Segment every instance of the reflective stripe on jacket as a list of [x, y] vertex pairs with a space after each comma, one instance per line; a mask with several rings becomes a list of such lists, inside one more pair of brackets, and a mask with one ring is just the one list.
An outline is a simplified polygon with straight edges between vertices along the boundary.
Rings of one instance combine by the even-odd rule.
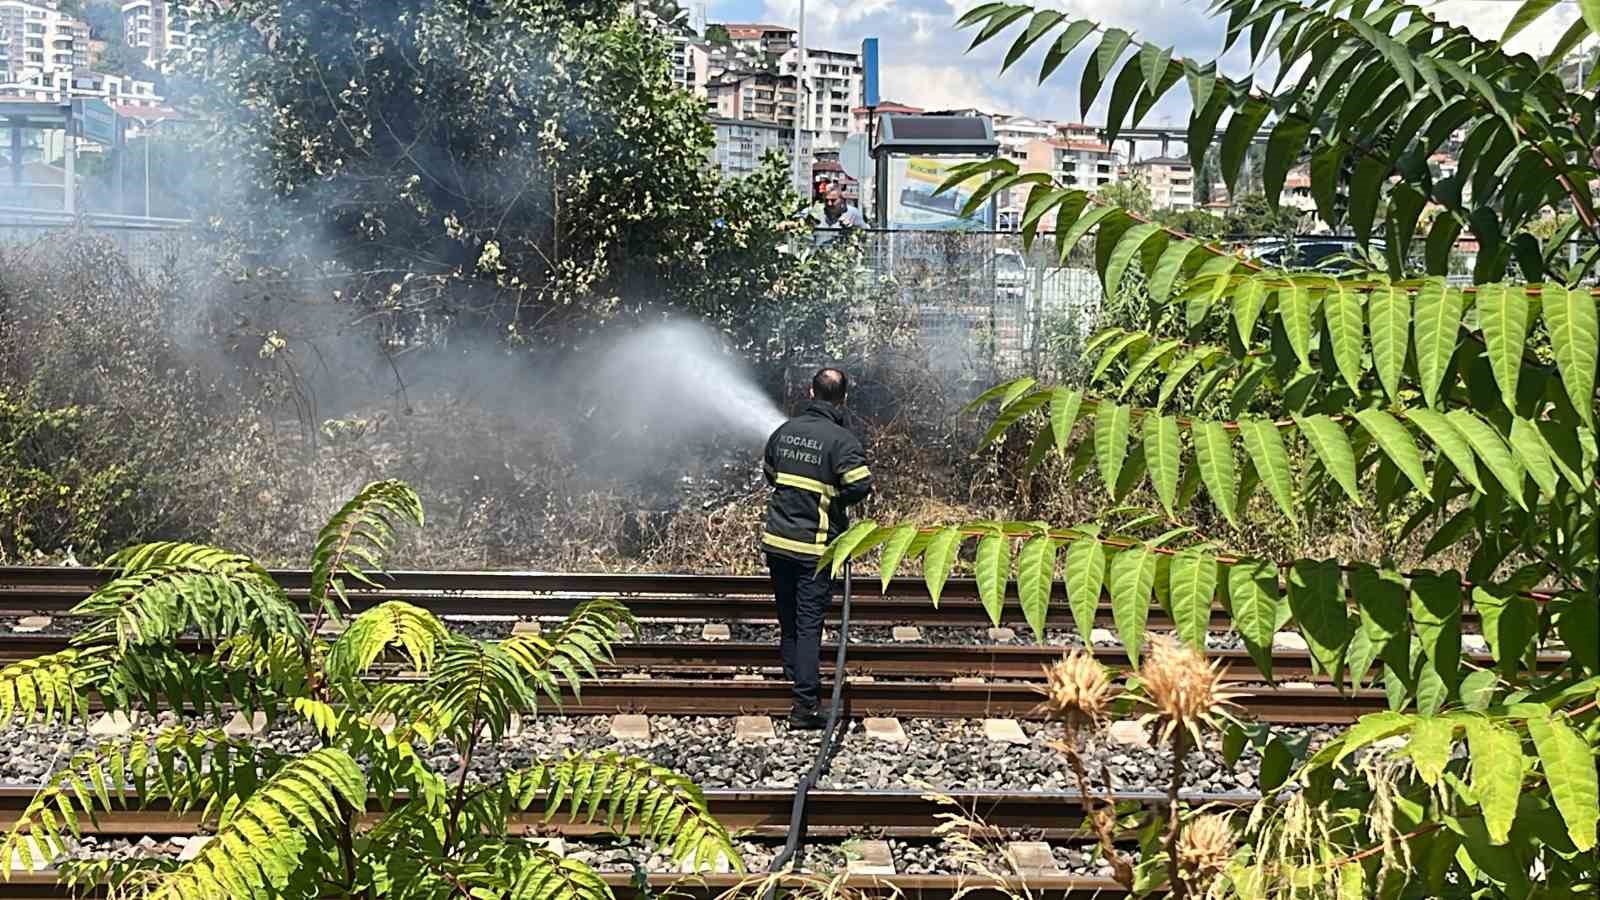
[[872, 492], [872, 480], [860, 441], [844, 426], [844, 411], [825, 402], [812, 401], [802, 413], [779, 427], [767, 441], [763, 466], [766, 479], [773, 488], [761, 544], [767, 552], [798, 559], [817, 558], [849, 524], [845, 508], [866, 498]]

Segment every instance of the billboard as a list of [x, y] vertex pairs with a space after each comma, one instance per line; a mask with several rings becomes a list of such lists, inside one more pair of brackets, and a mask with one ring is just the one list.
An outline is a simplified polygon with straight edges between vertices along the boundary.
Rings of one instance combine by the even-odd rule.
[[986, 176], [979, 174], [942, 193], [935, 193], [956, 165], [990, 158], [986, 156], [895, 156], [888, 159], [886, 227], [893, 229], [914, 229], [987, 230], [993, 228], [993, 202], [984, 203], [971, 217], [961, 217], [961, 211]]
[[115, 143], [117, 124], [117, 115], [114, 109], [104, 100], [93, 98], [72, 101], [78, 126], [78, 136], [95, 143], [110, 145]]

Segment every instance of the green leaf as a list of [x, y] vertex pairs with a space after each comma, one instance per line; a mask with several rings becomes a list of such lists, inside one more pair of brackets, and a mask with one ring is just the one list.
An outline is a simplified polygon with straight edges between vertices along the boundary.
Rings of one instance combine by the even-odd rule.
[[1501, 44], [1506, 43], [1550, 9], [1556, 5], [1559, 0], [1524, 0], [1508, 24], [1500, 39]]
[[1232, 525], [1239, 526], [1235, 514], [1235, 469], [1231, 438], [1222, 423], [1213, 421], [1196, 422], [1191, 431], [1195, 443], [1197, 464], [1201, 472], [1202, 479], [1214, 503]]
[[1041, 10], [1034, 13], [1029, 25], [1013, 44], [1006, 56], [1001, 69], [1002, 73], [1021, 58], [1031, 46], [1039, 40], [1050, 30], [1066, 17], [1061, 13], [1053, 10]]
[[1020, 604], [1025, 617], [1038, 640], [1044, 640], [1049, 601], [1053, 583], [1057, 545], [1049, 535], [1039, 535], [1027, 541], [1017, 555], [1017, 579]]
[[1292, 524], [1297, 522], [1294, 507], [1293, 476], [1287, 454], [1277, 427], [1269, 420], [1256, 418], [1240, 419], [1238, 426], [1243, 443], [1248, 454], [1269, 491]]
[[1278, 596], [1277, 570], [1271, 563], [1259, 560], [1242, 559], [1232, 565], [1227, 574], [1233, 621], [1250, 654], [1266, 680], [1271, 681], [1272, 641], [1277, 626]]
[[1478, 286], [1476, 298], [1479, 324], [1483, 332], [1489, 363], [1507, 409], [1516, 413], [1516, 391], [1523, 351], [1526, 345], [1529, 314], [1529, 308], [1526, 289], [1521, 287], [1512, 288], [1504, 284], [1487, 284]]
[[1014, 401], [1005, 409], [998, 414], [986, 433], [981, 446], [988, 446], [1008, 431], [1010, 427], [1029, 414], [1037, 410], [1051, 399], [1051, 391], [1036, 391], [1019, 400]]
[[1350, 390], [1359, 395], [1362, 372], [1362, 356], [1364, 344], [1364, 326], [1361, 302], [1353, 295], [1343, 283], [1334, 283], [1327, 292], [1323, 301], [1324, 314], [1331, 340], [1334, 359]]
[[999, 626], [1002, 616], [1006, 587], [1010, 573], [1010, 540], [1003, 534], [996, 533], [983, 536], [978, 543], [974, 565], [974, 572], [981, 601], [994, 626]]
[[1448, 690], [1453, 690], [1460, 680], [1460, 631], [1462, 592], [1459, 576], [1453, 572], [1438, 574], [1422, 571], [1411, 577], [1411, 611], [1414, 630], [1423, 653], [1431, 668]]
[[1041, 66], [1039, 81], [1040, 85], [1048, 79], [1084, 38], [1095, 31], [1096, 27], [1094, 22], [1086, 20], [1078, 20], [1071, 23], [1056, 40], [1049, 49]]
[[1408, 733], [1414, 726], [1415, 717], [1395, 711], [1383, 711], [1362, 716], [1345, 734], [1317, 752], [1308, 765], [1330, 764], [1336, 766], [1352, 753], [1387, 738]]
[[1547, 718], [1535, 716], [1526, 720], [1555, 804], [1567, 825], [1568, 833], [1579, 852], [1592, 851], [1596, 844], [1596, 825], [1600, 818], [1600, 783], [1597, 779], [1596, 756], [1588, 742], [1558, 714]]
[[1121, 29], [1111, 28], [1106, 30], [1100, 44], [1095, 52], [1089, 59], [1080, 80], [1079, 96], [1081, 109], [1080, 115], [1086, 118], [1090, 109], [1100, 93], [1105, 77], [1109, 75], [1116, 62], [1131, 41], [1131, 36]]
[[1357, 239], [1363, 247], [1370, 243], [1372, 227], [1380, 201], [1380, 191], [1390, 172], [1388, 160], [1375, 155], [1365, 155], [1357, 161], [1349, 192], [1349, 221]]
[[1135, 256], [1139, 254], [1144, 245], [1153, 238], [1164, 233], [1162, 226], [1154, 223], [1140, 223], [1127, 230], [1117, 242], [1105, 274], [1104, 287], [1108, 294], [1113, 294], [1119, 289], [1124, 275]]
[[1437, 784], [1449, 761], [1454, 742], [1454, 734], [1458, 723], [1452, 717], [1420, 717], [1415, 721], [1407, 751], [1414, 763], [1420, 778], [1429, 786]]
[[1163, 48], [1153, 44], [1146, 44], [1141, 51], [1140, 58], [1141, 68], [1148, 90], [1152, 94], [1158, 94], [1163, 88], [1163, 84], [1173, 52], [1171, 47]]
[[1513, 593], [1505, 596], [1499, 596], [1481, 587], [1474, 586], [1472, 593], [1473, 606], [1479, 612], [1482, 633], [1500, 672], [1509, 679], [1515, 675], [1519, 661], [1538, 630], [1539, 610], [1536, 602], [1532, 598]]
[[1327, 674], [1333, 675], [1339, 671], [1345, 649], [1354, 634], [1345, 604], [1342, 570], [1336, 560], [1299, 560], [1291, 567], [1288, 590], [1290, 608], [1313, 657]]
[[1478, 457], [1505, 488], [1509, 497], [1520, 506], [1526, 508], [1523, 496], [1523, 473], [1521, 467], [1511, 452], [1505, 440], [1495, 428], [1470, 411], [1463, 409], [1454, 409], [1444, 415], [1473, 448]]
[[1418, 293], [1414, 312], [1417, 367], [1424, 396], [1429, 407], [1438, 407], [1439, 390], [1449, 368], [1450, 360], [1456, 349], [1464, 305], [1463, 294], [1457, 289], [1447, 287], [1442, 278], [1429, 278]]
[[1268, 141], [1263, 172], [1263, 181], [1265, 197], [1273, 207], [1277, 208], [1287, 174], [1298, 160], [1311, 130], [1311, 122], [1302, 116], [1290, 114], [1281, 118], [1273, 129]]
[[1231, 196], [1237, 196], [1237, 180], [1246, 150], [1255, 139], [1271, 108], [1263, 99], [1251, 97], [1234, 111], [1225, 130], [1220, 152], [1221, 171]]
[[1058, 255], [1060, 262], [1064, 265], [1070, 252], [1091, 229], [1112, 214], [1125, 214], [1119, 208], [1108, 206], [1101, 206], [1090, 210], [1075, 220], [1064, 235], [1058, 232]]
[[1144, 416], [1143, 431], [1144, 435], [1143, 448], [1150, 477], [1162, 506], [1171, 518], [1174, 514], [1179, 478], [1181, 449], [1178, 422], [1171, 416], [1158, 416], [1148, 413]]
[[1128, 373], [1119, 392], [1119, 397], [1126, 397], [1150, 369], [1182, 347], [1183, 342], [1179, 339], [1171, 339], [1149, 346], [1129, 367]]
[[1583, 20], [1591, 33], [1600, 34], [1600, 0], [1578, 0]]
[[919, 529], [914, 525], [904, 525], [898, 527], [886, 542], [880, 560], [880, 568], [881, 590], [885, 592], [907, 549], [919, 534]]
[[988, 23], [980, 30], [967, 50], [969, 52], [986, 42], [1008, 26], [1030, 12], [1030, 8], [1026, 6], [1014, 6], [993, 15]]
[[1232, 313], [1236, 331], [1242, 345], [1247, 348], [1252, 347], [1252, 336], [1257, 319], [1265, 304], [1268, 294], [1266, 286], [1257, 278], [1250, 278], [1242, 283], [1234, 295]]
[[1180, 552], [1174, 556], [1170, 572], [1172, 614], [1179, 637], [1201, 652], [1206, 651], [1206, 639], [1217, 580], [1217, 562], [1214, 556], [1195, 547]]
[[1147, 546], [1140, 545], [1117, 553], [1110, 562], [1109, 584], [1114, 622], [1130, 661], [1137, 667], [1139, 661], [1139, 651], [1143, 644], [1156, 571], [1155, 553]]
[[1455, 468], [1470, 485], [1480, 493], [1484, 491], [1471, 446], [1445, 415], [1430, 409], [1414, 409], [1407, 412], [1408, 417], [1444, 454]]
[[1114, 143], [1128, 113], [1138, 96], [1143, 86], [1140, 57], [1136, 55], [1128, 58], [1114, 83], [1107, 111], [1104, 134], [1107, 143]]
[[953, 526], [947, 526], [930, 539], [923, 558], [924, 577], [933, 606], [937, 608], [942, 590], [956, 561], [958, 549], [963, 539], [961, 532]]
[[1393, 416], [1381, 410], [1369, 408], [1356, 413], [1356, 418], [1363, 428], [1376, 439], [1380, 447], [1401, 472], [1405, 474], [1419, 493], [1427, 495], [1429, 488], [1420, 453], [1411, 435]]
[[1391, 401], [1398, 400], [1402, 374], [1411, 340], [1412, 306], [1409, 291], [1390, 285], [1382, 285], [1373, 290], [1368, 301], [1373, 359], [1380, 379]]
[[1342, 427], [1325, 414], [1294, 418], [1295, 423], [1330, 474], [1344, 490], [1354, 503], [1361, 505], [1361, 499], [1357, 482], [1355, 457], [1347, 435]]
[[1313, 303], [1309, 290], [1301, 284], [1294, 284], [1290, 288], [1278, 290], [1278, 310], [1285, 333], [1295, 354], [1307, 369], [1311, 369], [1310, 342], [1313, 331]]
[[1070, 434], [1081, 404], [1082, 396], [1080, 392], [1061, 387], [1053, 389], [1050, 412], [1051, 426], [1057, 448], [1064, 452], [1069, 443]]
[[979, 5], [968, 11], [956, 20], [954, 27], [959, 30], [998, 13], [1008, 6], [1003, 2], [988, 2]]
[[1075, 540], [1069, 547], [1065, 558], [1063, 575], [1070, 607], [1081, 638], [1087, 646], [1093, 628], [1105, 577], [1106, 557], [1105, 550], [1096, 538]]
[[1505, 844], [1509, 839], [1521, 792], [1524, 759], [1520, 740], [1516, 734], [1488, 720], [1473, 718], [1465, 721], [1471, 762], [1471, 787], [1477, 798], [1490, 841], [1495, 844]]
[[1011, 383], [1003, 395], [1000, 406], [1001, 412], [1009, 407], [1026, 393], [1037, 383], [1033, 377], [1022, 377]]
[[1569, 290], [1561, 285], [1548, 283], [1542, 287], [1541, 305], [1543, 318], [1550, 336], [1551, 345], [1563, 386], [1576, 409], [1592, 431], [1596, 428], [1594, 409], [1597, 352], [1600, 348], [1600, 326], [1597, 322], [1597, 308], [1594, 298], [1587, 289]]
[[1514, 418], [1512, 422], [1509, 443], [1522, 467], [1538, 486], [1543, 497], [1554, 497], [1559, 478], [1547, 446], [1535, 423], [1526, 419]]
[[1108, 403], [1102, 400], [1097, 409], [1094, 430], [1095, 457], [1108, 493], [1114, 496], [1118, 476], [1126, 456], [1131, 425], [1131, 412], [1128, 406]]
[[1338, 224], [1339, 212], [1337, 202], [1337, 190], [1340, 182], [1343, 163], [1349, 148], [1343, 141], [1333, 140], [1326, 143], [1313, 153], [1310, 167], [1311, 187], [1318, 214], [1324, 222]]
[[1171, 296], [1174, 285], [1182, 273], [1186, 259], [1202, 246], [1199, 241], [1191, 238], [1170, 244], [1162, 253], [1152, 273], [1148, 290], [1152, 302], [1163, 306]]

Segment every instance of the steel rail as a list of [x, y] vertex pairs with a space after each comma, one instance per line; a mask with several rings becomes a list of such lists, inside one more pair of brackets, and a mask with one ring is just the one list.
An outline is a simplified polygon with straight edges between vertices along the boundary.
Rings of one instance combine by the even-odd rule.
[[[1065, 875], [1035, 875], [998, 881], [971, 875], [910, 875], [876, 876], [852, 875], [841, 882], [846, 895], [857, 894], [894, 900], [953, 900], [976, 892], [982, 896], [1047, 896], [1053, 900], [1121, 900], [1131, 895], [1110, 879], [1084, 878]], [[648, 876], [649, 891], [640, 888], [630, 873], [601, 873], [617, 900], [658, 900], [665, 895], [680, 900], [715, 900], [729, 896], [730, 890], [753, 887], [761, 876], [714, 873], [694, 875], [655, 873]], [[13, 871], [9, 880], [0, 881], [0, 900], [73, 900], [80, 897], [107, 897], [105, 888], [92, 889], [86, 894], [69, 891], [52, 869], [36, 872]], [[802, 883], [800, 878], [788, 877], [781, 882], [788, 888]]]
[[[997, 830], [1024, 829], [1062, 839], [1088, 839], [1081, 827], [1086, 812], [1077, 791], [948, 791], [940, 798], [920, 790], [896, 790], [812, 788], [806, 816], [812, 833], [841, 836], [870, 833], [912, 838], [934, 838], [939, 813], [965, 812]], [[783, 788], [703, 790], [710, 813], [729, 830], [758, 837], [781, 838], [787, 836], [795, 791]], [[148, 807], [98, 812], [94, 820], [80, 819], [82, 834], [109, 837], [148, 836], [165, 837], [194, 835], [205, 824], [200, 812], [175, 812], [158, 800]], [[542, 810], [512, 815], [510, 826], [512, 834], [585, 838], [614, 834], [601, 824], [559, 815], [547, 820]], [[14, 818], [22, 813], [41, 785], [0, 785], [0, 810]], [[1194, 793], [1185, 796], [1194, 802], [1242, 809], [1258, 801], [1257, 795], [1245, 793], [1209, 794]], [[1164, 791], [1124, 791], [1111, 794], [1112, 800], [1157, 807], [1167, 801]], [[369, 797], [367, 821], [375, 821], [383, 816], [381, 799]], [[404, 803], [402, 798], [391, 798], [392, 803]]]
[[[439, 615], [489, 615], [562, 616], [584, 599], [610, 595], [624, 600], [635, 615], [643, 619], [668, 618], [773, 621], [770, 580], [765, 576], [628, 573], [482, 572], [472, 571], [395, 571], [375, 578], [382, 590], [352, 588], [348, 594], [353, 609], [365, 609], [388, 600], [403, 600], [425, 606]], [[934, 625], [989, 625], [993, 622], [981, 602], [974, 578], [951, 578], [946, 584], [937, 609], [930, 602], [922, 578], [894, 577], [885, 589], [856, 596], [852, 616], [857, 622], [909, 622]], [[112, 576], [111, 570], [75, 567], [0, 567], [0, 613], [64, 613]], [[272, 570], [272, 574], [294, 599], [304, 602], [310, 574], [302, 570]], [[1073, 627], [1062, 582], [1054, 583], [1047, 625]], [[1005, 621], [1020, 620], [1015, 582], [1008, 585]], [[1152, 605], [1150, 626], [1170, 630], [1173, 620], [1159, 605]], [[1213, 607], [1210, 625], [1216, 631], [1230, 628], [1229, 619], [1221, 607]], [[1095, 616], [1097, 624], [1113, 623], [1109, 598], [1104, 595]], [[1463, 612], [1463, 622], [1476, 622], [1477, 613], [1468, 604]]]

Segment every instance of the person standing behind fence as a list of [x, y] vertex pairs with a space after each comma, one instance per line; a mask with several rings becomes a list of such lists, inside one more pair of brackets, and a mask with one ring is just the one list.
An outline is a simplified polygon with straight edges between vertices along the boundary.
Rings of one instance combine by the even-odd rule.
[[823, 616], [831, 602], [832, 584], [828, 570], [817, 572], [817, 561], [828, 545], [849, 526], [846, 508], [865, 499], [874, 489], [861, 442], [844, 426], [848, 377], [839, 369], [825, 368], [814, 374], [809, 403], [802, 413], [784, 423], [770, 437], [765, 448], [764, 473], [773, 490], [769, 500], [766, 527], [759, 543], [768, 560], [780, 622], [780, 652], [786, 676], [792, 681], [793, 706], [788, 720], [791, 726], [804, 729], [821, 728], [825, 721], [819, 712], [820, 688], [819, 658]]
[[866, 222], [859, 208], [846, 202], [839, 182], [829, 182], [824, 193], [824, 201], [815, 217], [816, 225], [814, 236], [817, 245], [825, 244], [841, 236], [853, 228], [866, 228]]

